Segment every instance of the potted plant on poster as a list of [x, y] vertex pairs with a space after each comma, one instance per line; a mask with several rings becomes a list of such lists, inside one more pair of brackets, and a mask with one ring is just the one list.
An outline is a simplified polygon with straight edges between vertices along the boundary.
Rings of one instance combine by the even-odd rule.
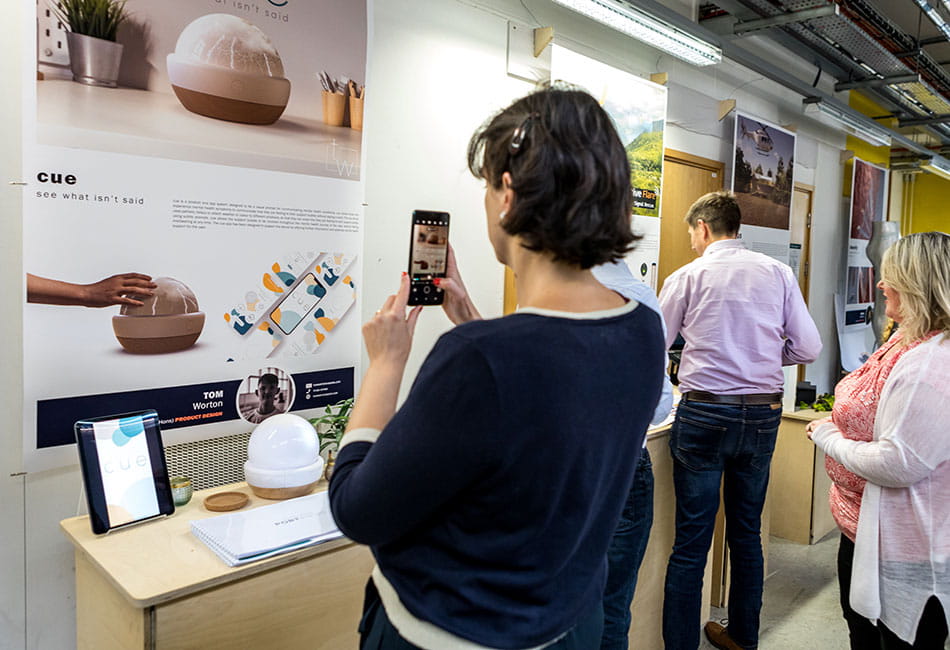
[[328, 450], [325, 477], [329, 481], [334, 465], [334, 455], [338, 449], [347, 425], [355, 398], [350, 398], [327, 406], [324, 415], [309, 420], [317, 432], [320, 443], [320, 451]]
[[52, 7], [60, 21], [68, 26], [67, 41], [73, 80], [83, 84], [116, 88], [123, 46], [115, 42], [118, 28], [126, 19], [125, 0], [58, 0]]

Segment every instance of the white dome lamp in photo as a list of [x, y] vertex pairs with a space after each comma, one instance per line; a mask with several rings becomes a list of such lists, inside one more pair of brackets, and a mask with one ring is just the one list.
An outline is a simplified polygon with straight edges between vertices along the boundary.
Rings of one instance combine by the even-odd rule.
[[167, 67], [169, 80], [176, 95], [186, 109], [195, 113], [218, 119], [249, 124], [271, 124], [281, 116], [289, 99], [291, 84], [284, 76], [284, 68], [278, 51], [268, 36], [259, 28], [245, 19], [228, 14], [209, 14], [196, 19], [183, 29], [177, 41], [175, 51], [167, 56]]
[[171, 277], [156, 277], [153, 281], [157, 286], [152, 296], [142, 297], [142, 306], [122, 305], [119, 314], [112, 317], [113, 330], [118, 341], [126, 351], [136, 354], [160, 354], [174, 352], [189, 348], [197, 341], [203, 329], [205, 314], [200, 311], [195, 294], [183, 283]]
[[269, 417], [256, 426], [252, 433], [248, 446], [248, 459], [244, 466], [246, 481], [256, 496], [268, 499], [287, 499], [305, 495], [311, 492], [322, 477], [324, 469], [324, 461], [319, 452], [319, 439], [313, 426], [304, 418], [293, 414], [284, 413]]

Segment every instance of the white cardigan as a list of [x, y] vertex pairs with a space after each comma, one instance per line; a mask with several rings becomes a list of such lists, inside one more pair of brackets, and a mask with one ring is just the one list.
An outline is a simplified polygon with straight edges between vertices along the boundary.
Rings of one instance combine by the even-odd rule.
[[876, 415], [872, 443], [845, 439], [830, 420], [816, 427], [811, 436], [817, 446], [854, 473], [868, 479], [861, 504], [851, 582], [850, 605], [858, 613], [872, 620], [879, 620], [902, 639], [912, 644], [926, 601], [934, 594], [940, 599], [944, 612], [950, 616], [950, 340], [940, 333], [907, 353], [896, 363], [883, 388]]

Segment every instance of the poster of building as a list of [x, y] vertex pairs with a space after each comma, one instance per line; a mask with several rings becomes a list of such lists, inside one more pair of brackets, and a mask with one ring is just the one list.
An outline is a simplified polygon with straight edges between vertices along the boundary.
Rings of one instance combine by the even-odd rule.
[[625, 260], [635, 276], [648, 283], [655, 291], [657, 287], [657, 265], [659, 253], [660, 219], [660, 199], [662, 188], [663, 154], [663, 142], [667, 105], [667, 91], [665, 87], [612, 67], [554, 44], [552, 53], [551, 78], [572, 83], [587, 90], [600, 101], [613, 120], [627, 153], [631, 168], [631, 184], [633, 188], [633, 230], [643, 237]]
[[796, 138], [795, 134], [769, 122], [736, 112], [734, 133], [735, 153], [732, 168], [732, 190], [736, 195], [742, 215], [741, 237], [748, 248], [761, 252], [787, 264], [789, 260], [789, 229], [793, 188], [793, 171]]
[[128, 1], [128, 18], [117, 35], [124, 48], [116, 88], [74, 81], [69, 58], [80, 53], [56, 50], [57, 26], [40, 2], [26, 29], [37, 29], [38, 42], [27, 42], [24, 109], [24, 284], [24, 468], [30, 471], [76, 462], [72, 426], [79, 419], [152, 408], [158, 411], [166, 445], [248, 431], [269, 415], [286, 412], [312, 416], [321, 407], [352, 396], [358, 374], [362, 228], [362, 116], [368, 24], [366, 3], [337, 0], [322, 3], [212, 0]]

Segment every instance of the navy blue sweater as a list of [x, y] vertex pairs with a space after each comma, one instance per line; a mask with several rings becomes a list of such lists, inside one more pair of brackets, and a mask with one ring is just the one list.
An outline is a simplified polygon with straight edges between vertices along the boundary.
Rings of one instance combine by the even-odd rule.
[[409, 396], [375, 443], [351, 442], [340, 451], [330, 486], [331, 509], [341, 530], [353, 540], [370, 545], [382, 572], [412, 615], [479, 644], [501, 648], [526, 648], [549, 641], [566, 631], [602, 597], [606, 573], [605, 553], [628, 491], [647, 427], [659, 397], [665, 356], [659, 316], [640, 305], [631, 311], [598, 319], [579, 319], [524, 313], [461, 325], [441, 337], [421, 368]]

